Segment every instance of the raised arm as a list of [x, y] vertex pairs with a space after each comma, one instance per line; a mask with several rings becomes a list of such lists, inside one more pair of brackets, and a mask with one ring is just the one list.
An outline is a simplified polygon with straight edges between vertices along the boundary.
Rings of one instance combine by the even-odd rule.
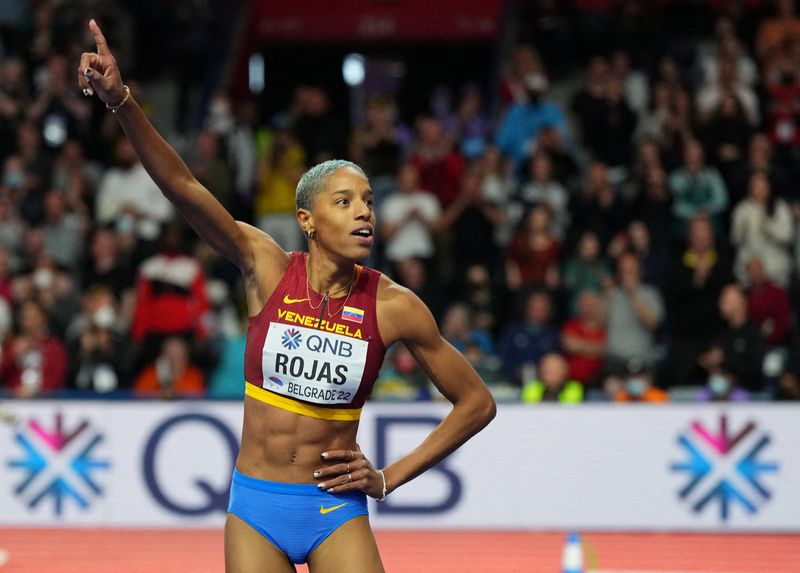
[[495, 417], [496, 409], [494, 400], [486, 385], [460, 352], [441, 337], [435, 321], [427, 307], [411, 291], [393, 284], [387, 284], [380, 289], [379, 302], [385, 313], [381, 323], [381, 331], [387, 341], [400, 340], [406, 345], [440, 392], [452, 403], [453, 408], [445, 418], [418, 447], [386, 468], [385, 473], [388, 491], [392, 491], [435, 465], [487, 425]]
[[[192, 174], [186, 165], [170, 145], [156, 131], [123, 83], [117, 64], [97, 23], [91, 19], [89, 26], [97, 47], [97, 53], [82, 53], [78, 77], [80, 86], [86, 95], [96, 94], [115, 114], [122, 128], [132, 144], [144, 167], [165, 195], [192, 226], [198, 234], [215, 249], [235, 264], [245, 273], [253, 270], [255, 259], [254, 240], [258, 240], [258, 234], [242, 224], [238, 224], [219, 202]], [[267, 240], [276, 256], [287, 257], [274, 242]]]

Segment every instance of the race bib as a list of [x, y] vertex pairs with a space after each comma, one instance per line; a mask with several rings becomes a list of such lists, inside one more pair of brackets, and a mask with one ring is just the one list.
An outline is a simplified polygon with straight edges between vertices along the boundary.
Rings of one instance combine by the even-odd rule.
[[318, 404], [348, 404], [353, 400], [360, 386], [366, 363], [368, 342], [320, 330], [272, 322], [268, 330], [262, 354], [263, 388], [282, 395]]

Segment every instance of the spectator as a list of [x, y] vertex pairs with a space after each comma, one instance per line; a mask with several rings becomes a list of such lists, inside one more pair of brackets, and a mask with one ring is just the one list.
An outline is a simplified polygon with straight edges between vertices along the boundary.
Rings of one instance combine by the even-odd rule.
[[619, 403], [629, 403], [633, 402], [644, 403], [663, 403], [669, 400], [668, 393], [654, 385], [652, 370], [635, 366], [627, 369], [623, 376], [610, 376], [604, 383], [606, 394], [610, 396], [613, 401]]
[[703, 132], [703, 138], [711, 160], [719, 169], [725, 181], [731, 181], [733, 174], [745, 159], [746, 149], [753, 131], [752, 126], [748, 121], [738, 100], [733, 94], [724, 94], [721, 98], [718, 107], [711, 113], [711, 117]]
[[110, 288], [118, 302], [122, 302], [125, 296], [131, 291], [134, 284], [135, 275], [129, 261], [120, 253], [120, 243], [119, 238], [112, 227], [97, 227], [90, 240], [88, 256], [85, 261], [82, 276], [82, 284], [85, 289], [95, 285], [102, 285]]
[[101, 224], [116, 223], [123, 232], [132, 229], [139, 238], [151, 242], [157, 240], [162, 225], [171, 221], [174, 216], [174, 209], [147, 173], [136, 156], [132, 146], [126, 138], [120, 138], [115, 144], [115, 155], [117, 166], [106, 171], [101, 180], [96, 201], [96, 223]]
[[561, 246], [552, 229], [552, 213], [548, 205], [535, 205], [525, 219], [522, 229], [516, 233], [507, 252], [506, 269], [508, 285], [513, 290], [518, 290], [525, 286], [545, 286], [552, 289], [559, 284], [559, 259]]
[[83, 254], [84, 235], [89, 223], [86, 213], [76, 212], [69, 209], [63, 194], [57, 190], [52, 190], [46, 194], [44, 204], [44, 222], [43, 229], [46, 254], [58, 265], [73, 272], [77, 270]]
[[197, 134], [193, 148], [193, 153], [187, 164], [197, 178], [216, 198], [228, 211], [232, 211], [235, 205], [236, 198], [235, 193], [235, 177], [229, 161], [223, 154], [223, 142], [221, 135], [209, 129], [204, 129]]
[[763, 175], [757, 174], [752, 176], [749, 186], [748, 197], [742, 200], [734, 209], [732, 215], [731, 241], [736, 248], [735, 272], [740, 283], [746, 280], [745, 263], [756, 254], [763, 260], [766, 277], [784, 287], [788, 285], [792, 270], [791, 246], [795, 233], [795, 226], [791, 211], [787, 203], [772, 192], [768, 178]]
[[672, 218], [672, 198], [667, 184], [667, 180], [664, 170], [659, 167], [654, 167], [648, 172], [640, 186], [636, 190], [631, 200], [630, 209], [631, 219], [640, 220], [649, 230], [655, 244], [661, 247], [667, 247], [670, 241]]
[[584, 392], [582, 383], [569, 378], [570, 371], [566, 360], [559, 353], [548, 353], [541, 358], [537, 371], [538, 375], [536, 379], [525, 381], [521, 394], [521, 402], [526, 403], [556, 402], [564, 404], [573, 404], [582, 402]]
[[777, 49], [789, 39], [800, 36], [800, 19], [795, 12], [794, 0], [775, 0], [776, 12], [774, 16], [764, 19], [759, 26], [756, 47], [757, 54], [760, 59], [766, 58], [771, 51]]
[[762, 260], [758, 256], [754, 256], [746, 262], [745, 269], [747, 277], [747, 299], [751, 317], [759, 329], [766, 344], [771, 347], [780, 346], [787, 342], [791, 331], [792, 315], [791, 305], [788, 293], [785, 289], [767, 278]]
[[586, 137], [586, 144], [593, 157], [613, 168], [626, 169], [632, 158], [631, 142], [637, 122], [637, 117], [623, 97], [623, 85], [621, 80], [616, 78], [610, 78], [606, 83], [603, 100], [596, 111], [597, 115], [587, 118], [587, 123], [593, 127]]
[[556, 236], [560, 238], [564, 237], [569, 221], [568, 205], [569, 201], [569, 194], [566, 188], [558, 181], [553, 178], [553, 170], [552, 161], [547, 153], [537, 153], [530, 160], [530, 180], [520, 189], [519, 198], [527, 211], [535, 204], [547, 204], [553, 216], [553, 229]]
[[501, 120], [497, 130], [496, 138], [497, 144], [505, 156], [509, 157], [513, 161], [516, 168], [520, 168], [529, 154], [532, 146], [540, 132], [546, 127], [551, 126], [559, 130], [566, 145], [570, 146], [570, 138], [567, 121], [557, 104], [544, 98], [549, 86], [547, 78], [541, 73], [535, 73], [525, 76], [524, 83], [527, 101], [514, 104], [510, 106]]
[[707, 379], [720, 373], [729, 378], [730, 385], [753, 391], [759, 391], [763, 388], [762, 367], [764, 347], [759, 329], [750, 318], [745, 294], [739, 285], [728, 285], [721, 292], [719, 302], [720, 313], [725, 323], [724, 327], [717, 332], [707, 350], [698, 357], [698, 363], [705, 373]]
[[473, 365], [481, 365], [486, 359], [494, 353], [493, 343], [489, 332], [476, 327], [468, 306], [456, 302], [445, 312], [442, 322], [441, 332], [443, 337], [460, 352], [465, 355]]
[[295, 102], [297, 113], [291, 126], [302, 146], [309, 163], [313, 165], [328, 160], [345, 156], [347, 146], [345, 137], [347, 130], [345, 121], [333, 110], [328, 93], [322, 87], [304, 85], [297, 89]]
[[790, 195], [789, 175], [784, 167], [774, 159], [772, 144], [768, 136], [763, 133], [755, 133], [750, 139], [747, 159], [734, 170], [731, 177], [731, 182], [730, 194], [731, 204], [735, 205], [746, 196], [752, 175], [761, 174], [768, 177], [775, 195], [789, 199], [797, 196], [794, 192]]
[[511, 382], [520, 385], [526, 380], [532, 378], [528, 373], [531, 369], [535, 369], [536, 365], [545, 354], [559, 351], [559, 333], [557, 327], [552, 324], [552, 304], [550, 296], [546, 291], [536, 290], [527, 295], [524, 302], [523, 319], [506, 327], [502, 333], [498, 347], [498, 354], [502, 359], [505, 372]]
[[498, 250], [495, 240], [499, 229], [505, 221], [505, 214], [500, 206], [487, 199], [483, 194], [481, 169], [478, 164], [467, 168], [462, 177], [457, 198], [445, 209], [440, 222], [441, 227], [448, 230], [455, 278], [459, 281], [463, 280], [464, 275], [469, 267], [476, 264], [490, 267], [494, 265], [498, 258]]
[[577, 315], [567, 320], [563, 325], [561, 331], [561, 344], [569, 366], [569, 373], [570, 377], [586, 385], [593, 385], [597, 383], [599, 376], [603, 369], [605, 361], [607, 338], [604, 318], [602, 314], [601, 302], [598, 294], [591, 290], [586, 290], [579, 293], [577, 300]]
[[143, 371], [137, 376], [133, 390], [136, 395], [142, 397], [155, 397], [168, 399], [173, 398], [202, 397], [205, 392], [204, 381], [201, 370], [189, 362], [189, 344], [179, 336], [170, 336], [164, 340], [155, 362], [145, 367]]
[[684, 153], [684, 165], [669, 175], [669, 184], [674, 197], [673, 210], [676, 226], [676, 236], [680, 238], [685, 237], [689, 222], [695, 215], [703, 213], [711, 217], [715, 230], [719, 231], [723, 228], [722, 215], [728, 204], [727, 187], [716, 169], [705, 165], [703, 149], [698, 142], [693, 141], [688, 144]]
[[442, 121], [434, 116], [423, 116], [417, 119], [417, 132], [418, 136], [417, 145], [410, 159], [411, 163], [415, 166], [419, 173], [420, 186], [437, 197], [442, 208], [448, 207], [455, 199], [458, 194], [460, 180], [465, 168], [464, 160], [460, 153], [453, 148], [453, 143], [446, 135]]
[[407, 163], [400, 168], [397, 178], [398, 189], [386, 197], [382, 205], [379, 219], [381, 227], [380, 234], [384, 242], [386, 260], [395, 265], [409, 258], [418, 258], [430, 263], [435, 253], [434, 234], [441, 217], [440, 203], [435, 196], [420, 187], [418, 170], [413, 164]]
[[7, 387], [19, 398], [29, 398], [62, 389], [67, 369], [67, 355], [62, 341], [48, 332], [46, 311], [42, 304], [34, 299], [28, 299], [20, 304], [17, 316], [19, 331], [4, 342], [0, 364], [0, 383]]
[[82, 312], [75, 316], [67, 331], [66, 340], [71, 360], [69, 365], [67, 386], [72, 389], [102, 394], [127, 388], [129, 384], [129, 355], [126, 351], [127, 339], [120, 329], [113, 291], [106, 287], [97, 285], [87, 290], [82, 297]]
[[431, 310], [435, 318], [439, 318], [442, 311], [441, 289], [431, 280], [428, 267], [424, 260], [413, 258], [408, 258], [399, 262], [394, 270], [396, 274], [395, 279], [398, 283], [414, 292]]
[[572, 255], [566, 259], [563, 266], [561, 283], [567, 297], [568, 309], [571, 315], [577, 310], [577, 299], [581, 292], [588, 290], [598, 293], [602, 291], [611, 274], [608, 262], [602, 255], [600, 243], [595, 233], [589, 230], [582, 232]]
[[679, 255], [673, 265], [670, 289], [671, 297], [671, 340], [670, 361], [671, 383], [678, 385], [692, 385], [704, 382], [695, 377], [695, 366], [697, 357], [707, 345], [708, 341], [721, 326], [718, 302], [723, 286], [732, 281], [731, 263], [724, 250], [718, 247], [713, 229], [708, 218], [704, 216], [698, 216], [690, 222], [686, 248]]
[[164, 337], [179, 335], [191, 336], [197, 345], [206, 340], [208, 333], [205, 314], [209, 311], [209, 303], [206, 292], [206, 279], [202, 268], [194, 257], [184, 254], [182, 228], [177, 226], [170, 226], [164, 230], [160, 252], [144, 261], [139, 269], [135, 306], [131, 335], [134, 342], [140, 345], [139, 363], [146, 362], [154, 355]]
[[571, 209], [573, 220], [572, 229], [593, 230], [604, 247], [627, 223], [628, 212], [620, 198], [620, 194], [610, 181], [608, 166], [603, 163], [595, 161], [590, 164], [580, 195], [575, 197]]
[[351, 146], [352, 159], [361, 166], [369, 176], [378, 206], [384, 197], [395, 185], [395, 177], [399, 170], [411, 138], [410, 132], [399, 123], [397, 106], [393, 100], [382, 96], [374, 96], [367, 100], [363, 124], [354, 128]]
[[607, 365], [612, 368], [625, 367], [633, 361], [650, 366], [657, 360], [656, 332], [662, 321], [664, 314], [663, 300], [657, 289], [641, 282], [641, 265], [635, 254], [627, 253], [620, 257], [617, 267], [617, 280], [615, 285], [609, 285], [607, 293]]
[[484, 152], [491, 134], [491, 125], [483, 110], [483, 98], [479, 87], [474, 84], [468, 84], [463, 87], [460, 100], [454, 113], [445, 118], [445, 130], [463, 155], [470, 160], [477, 158]]
[[295, 216], [296, 209], [295, 190], [305, 167], [306, 154], [300, 144], [291, 131], [284, 125], [278, 124], [265, 144], [266, 148], [261, 153], [257, 168], [256, 189], [253, 205], [256, 226], [269, 234], [285, 251], [296, 251], [303, 249], [304, 241]]
[[695, 401], [704, 402], [712, 401], [719, 402], [745, 402], [750, 400], [750, 393], [742, 388], [735, 386], [733, 377], [722, 368], [715, 372], [709, 375], [707, 385], [699, 389], [695, 397]]

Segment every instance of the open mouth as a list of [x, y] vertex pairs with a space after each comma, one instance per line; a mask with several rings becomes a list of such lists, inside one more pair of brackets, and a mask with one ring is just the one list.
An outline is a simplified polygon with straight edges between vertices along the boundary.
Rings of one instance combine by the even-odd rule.
[[365, 228], [357, 229], [350, 234], [360, 237], [366, 238], [370, 238], [373, 236], [373, 232], [371, 228], [367, 227], [363, 227]]

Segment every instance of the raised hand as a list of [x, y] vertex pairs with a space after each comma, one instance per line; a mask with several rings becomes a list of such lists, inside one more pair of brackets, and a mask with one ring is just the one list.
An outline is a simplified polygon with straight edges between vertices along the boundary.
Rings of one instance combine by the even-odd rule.
[[92, 19], [88, 24], [96, 44], [96, 52], [82, 54], [78, 71], [78, 83], [84, 94], [88, 96], [96, 93], [101, 100], [109, 106], [114, 107], [118, 106], [126, 96], [125, 88], [116, 61], [108, 47], [106, 40], [98, 24]]

